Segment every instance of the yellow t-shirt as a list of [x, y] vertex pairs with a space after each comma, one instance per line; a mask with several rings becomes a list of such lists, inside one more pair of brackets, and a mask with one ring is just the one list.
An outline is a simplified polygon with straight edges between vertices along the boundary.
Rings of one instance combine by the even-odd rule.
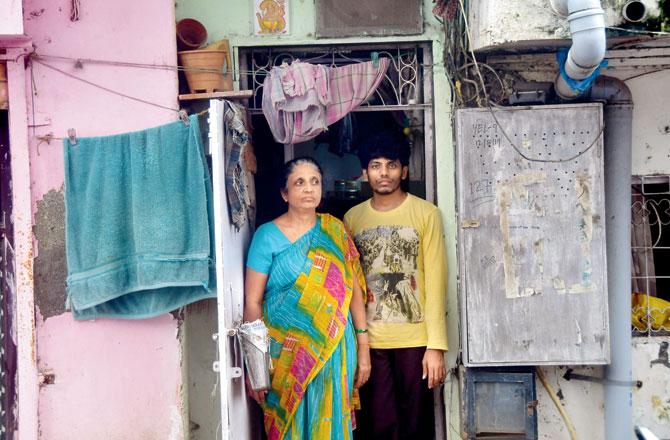
[[354, 207], [347, 212], [344, 218], [345, 225], [355, 241], [366, 277], [368, 298], [366, 309], [369, 334], [371, 347], [381, 349], [426, 346], [433, 349], [447, 350], [446, 315], [445, 303], [446, 297], [446, 263], [443, 231], [440, 213], [436, 205], [409, 194], [397, 208], [384, 212], [373, 209], [369, 200]]

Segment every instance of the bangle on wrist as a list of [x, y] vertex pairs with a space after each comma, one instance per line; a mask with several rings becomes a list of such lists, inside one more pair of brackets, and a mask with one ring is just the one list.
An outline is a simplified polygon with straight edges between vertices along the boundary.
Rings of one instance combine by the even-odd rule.
[[355, 329], [355, 333], [359, 334], [363, 334], [368, 333], [368, 332], [367, 328], [363, 328], [365, 329]]

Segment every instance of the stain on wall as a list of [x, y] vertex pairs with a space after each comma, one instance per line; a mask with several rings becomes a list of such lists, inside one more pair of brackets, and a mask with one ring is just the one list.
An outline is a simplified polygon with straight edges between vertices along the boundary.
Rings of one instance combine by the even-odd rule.
[[38, 256], [34, 261], [34, 271], [35, 303], [44, 319], [64, 313], [66, 296], [65, 287], [67, 272], [65, 248], [65, 219], [64, 194], [62, 189], [48, 191], [43, 198], [37, 202], [37, 209], [35, 213], [35, 223], [33, 230], [38, 243]]

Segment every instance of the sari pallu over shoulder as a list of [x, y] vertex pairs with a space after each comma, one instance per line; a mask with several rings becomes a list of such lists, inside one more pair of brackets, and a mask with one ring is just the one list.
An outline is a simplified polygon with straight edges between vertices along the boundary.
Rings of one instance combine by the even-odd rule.
[[[271, 282], [277, 287], [267, 292], [264, 299], [263, 315], [271, 340], [271, 354], [274, 366], [271, 388], [264, 403], [265, 427], [270, 440], [283, 439], [309, 384], [333, 354], [341, 341], [346, 327], [353, 288], [353, 277], [364, 281], [358, 260], [358, 255], [352, 240], [348, 238], [342, 222], [326, 214], [318, 215], [317, 225], [309, 234], [299, 239], [288, 249], [277, 256], [269, 274], [271, 279], [276, 272], [288, 277], [289, 258], [303, 258], [302, 271], [294, 271], [293, 283]], [[304, 252], [306, 243], [301, 240], [309, 240], [306, 260]]]

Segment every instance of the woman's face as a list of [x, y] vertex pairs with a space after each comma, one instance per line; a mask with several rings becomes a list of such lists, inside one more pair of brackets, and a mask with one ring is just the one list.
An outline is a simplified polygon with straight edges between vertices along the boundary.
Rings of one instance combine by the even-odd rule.
[[288, 204], [290, 208], [307, 209], [315, 209], [320, 204], [322, 191], [322, 177], [318, 170], [313, 164], [307, 163], [298, 163], [293, 169], [287, 180], [286, 187], [282, 192], [282, 196]]

